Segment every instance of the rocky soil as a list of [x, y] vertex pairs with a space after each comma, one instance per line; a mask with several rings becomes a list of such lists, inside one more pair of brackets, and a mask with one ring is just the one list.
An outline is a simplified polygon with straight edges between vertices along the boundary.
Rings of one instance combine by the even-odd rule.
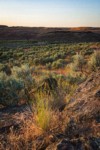
[[85, 82], [80, 85], [73, 97], [70, 101], [69, 105], [65, 107], [64, 113], [70, 118], [69, 122], [66, 126], [65, 128], [65, 132], [61, 135], [59, 134], [60, 139], [51, 145], [50, 144], [46, 150], [51, 150], [49, 149], [56, 150], [99, 150], [100, 148], [100, 72], [96, 72], [98, 73], [94, 73], [91, 75], [89, 77]]

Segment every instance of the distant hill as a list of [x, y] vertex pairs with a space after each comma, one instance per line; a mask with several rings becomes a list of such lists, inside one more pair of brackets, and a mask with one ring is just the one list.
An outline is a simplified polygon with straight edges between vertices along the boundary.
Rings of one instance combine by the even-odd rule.
[[39, 41], [56, 42], [68, 42], [66, 43], [75, 42], [99, 42], [100, 40], [100, 28], [89, 27], [85, 27], [69, 28], [55, 28], [37, 27], [9, 27], [4, 25], [0, 25], [0, 40], [30, 40]]

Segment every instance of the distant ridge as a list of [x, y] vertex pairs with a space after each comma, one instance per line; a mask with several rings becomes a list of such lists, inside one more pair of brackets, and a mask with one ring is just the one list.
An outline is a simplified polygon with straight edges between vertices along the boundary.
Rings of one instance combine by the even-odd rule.
[[4, 25], [0, 25], [0, 28], [4, 28], [9, 26]]
[[99, 42], [100, 40], [100, 28], [98, 27], [84, 27], [66, 28], [58, 28], [38, 27], [17, 27], [19, 26], [13, 27], [9, 27], [5, 25], [0, 25], [0, 40], [30, 40], [39, 41], [56, 42], [68, 42], [66, 43], [75, 42]]

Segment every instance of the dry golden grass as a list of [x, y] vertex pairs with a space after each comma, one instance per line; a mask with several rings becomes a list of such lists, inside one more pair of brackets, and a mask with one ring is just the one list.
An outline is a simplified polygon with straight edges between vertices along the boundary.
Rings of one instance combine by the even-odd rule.
[[55, 138], [55, 134], [64, 131], [64, 127], [67, 121], [68, 120], [65, 120], [66, 115], [57, 111], [56, 112], [51, 110], [50, 109], [51, 117], [48, 126], [48, 128], [42, 128], [41, 124], [37, 124], [37, 120], [36, 117], [32, 116], [31, 119], [27, 120], [23, 120], [23, 118], [21, 118], [23, 121], [23, 123], [20, 129], [16, 131], [14, 131], [12, 127], [10, 130], [10, 133], [6, 134], [6, 133], [2, 135], [0, 133], [0, 150], [22, 150], [20, 149], [27, 150], [35, 150], [40, 148], [38, 147], [43, 147], [43, 144], [47, 145], [50, 144], [51, 140], [54, 140]]

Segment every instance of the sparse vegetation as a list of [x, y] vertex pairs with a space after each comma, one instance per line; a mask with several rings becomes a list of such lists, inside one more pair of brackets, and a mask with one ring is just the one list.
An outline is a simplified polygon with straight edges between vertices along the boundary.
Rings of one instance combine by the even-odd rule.
[[[89, 118], [88, 126], [84, 127], [82, 127], [86, 125], [84, 123], [86, 118], [83, 117], [81, 111], [83, 112], [84, 105], [88, 105], [88, 102], [84, 103], [84, 96], [81, 92], [80, 96], [76, 90], [81, 91], [81, 88], [79, 89], [80, 84], [84, 82], [90, 75], [91, 71], [97, 72], [100, 67], [100, 52], [93, 50], [93, 46], [100, 47], [100, 43], [88, 43], [66, 44], [62, 43], [58, 44], [49, 44], [39, 45], [31, 41], [14, 41], [14, 43], [11, 41], [7, 41], [7, 45], [5, 47], [5, 43], [0, 42], [0, 104], [0, 108], [4, 110], [6, 106], [20, 107], [27, 106], [27, 107], [24, 111], [22, 116], [18, 112], [9, 118], [18, 121], [15, 122], [20, 122], [20, 128], [18, 124], [18, 129], [14, 131], [14, 127], [11, 127], [8, 135], [0, 133], [0, 141], [3, 137], [5, 140], [0, 142], [0, 148], [3, 150], [18, 150], [22, 149], [29, 150], [36, 150], [44, 149], [51, 143], [58, 141], [59, 136], [64, 136], [66, 138], [65, 133], [70, 139], [70, 132], [72, 136], [72, 132], [75, 139], [77, 135], [80, 140], [80, 135], [78, 135], [77, 127], [75, 125], [77, 124], [78, 128], [83, 130], [88, 128], [92, 119]], [[82, 102], [79, 100], [78, 104], [70, 106], [70, 102], [75, 100], [75, 96], [77, 100], [77, 93], [81, 100], [81, 94], [83, 97]], [[75, 121], [70, 128], [70, 122], [74, 115], [76, 123]], [[4, 124], [1, 118], [0, 125], [1, 130], [5, 123]], [[87, 136], [82, 131], [81, 136], [85, 139]], [[98, 135], [95, 131], [90, 135]], [[13, 117], [18, 113], [18, 115], [16, 118]], [[68, 131], [64, 132], [69, 128], [71, 131]], [[93, 92], [96, 93], [96, 87]], [[17, 119], [19, 115], [22, 118]], [[86, 75], [86, 70], [89, 72]], [[67, 107], [69, 109], [66, 111]], [[62, 133], [63, 135], [58, 135]], [[87, 98], [90, 100], [90, 97]], [[26, 118], [23, 117], [25, 115]], [[13, 47], [12, 42], [14, 45]], [[73, 94], [76, 93], [76, 95]]]

